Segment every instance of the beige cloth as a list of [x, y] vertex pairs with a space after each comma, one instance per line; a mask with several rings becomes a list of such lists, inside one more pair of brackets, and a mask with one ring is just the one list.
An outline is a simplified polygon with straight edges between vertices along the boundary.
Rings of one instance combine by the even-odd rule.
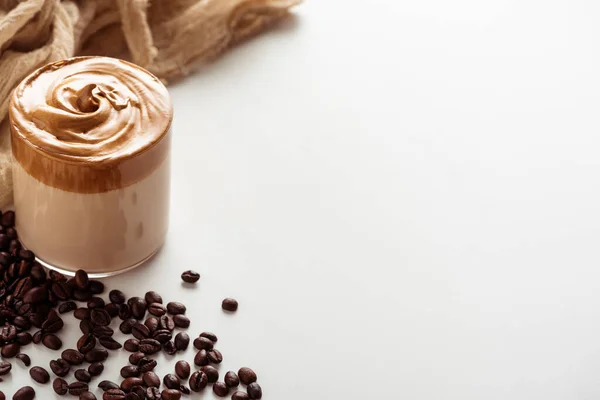
[[0, 0], [0, 122], [0, 207], [12, 202], [11, 158], [7, 127], [7, 109], [11, 91], [28, 74], [44, 64], [80, 54], [89, 55], [106, 55], [130, 60], [144, 67], [165, 81], [187, 74], [194, 65], [213, 59], [230, 46], [262, 31], [272, 23], [288, 15], [289, 9], [302, 0], [61, 0]]

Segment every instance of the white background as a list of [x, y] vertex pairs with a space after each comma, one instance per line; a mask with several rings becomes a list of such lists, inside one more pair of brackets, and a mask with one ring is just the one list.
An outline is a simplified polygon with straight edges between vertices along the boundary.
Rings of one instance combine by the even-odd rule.
[[[193, 321], [190, 335], [206, 330], [217, 332], [225, 359], [221, 372], [247, 364], [257, 371], [267, 400], [342, 399], [479, 400], [600, 399], [600, 229], [600, 2], [589, 0], [431, 0], [409, 1], [311, 0], [297, 10], [297, 16], [266, 35], [233, 50], [223, 58], [171, 88], [176, 111], [174, 144], [171, 227], [166, 247], [150, 265], [105, 282], [134, 296], [154, 287], [168, 300], [181, 299], [188, 304]], [[25, 369], [16, 362], [11, 379], [0, 384], [8, 393], [30, 380]], [[202, 272], [197, 289], [182, 288], [178, 275], [188, 267]], [[219, 303], [226, 295], [238, 298], [241, 307], [235, 316], [223, 315]], [[103, 378], [115, 379], [124, 360], [113, 357]], [[27, 348], [35, 363], [46, 367], [52, 354]], [[161, 361], [161, 373], [171, 372], [173, 362]], [[49, 385], [37, 397], [53, 398]], [[71, 346], [78, 335], [73, 334], [64, 341]]]

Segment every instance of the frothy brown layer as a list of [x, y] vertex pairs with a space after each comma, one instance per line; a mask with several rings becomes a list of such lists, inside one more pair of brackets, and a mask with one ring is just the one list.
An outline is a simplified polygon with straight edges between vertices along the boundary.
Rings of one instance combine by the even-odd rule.
[[134, 183], [148, 175], [166, 158], [169, 148], [169, 130], [173, 113], [169, 95], [163, 84], [150, 73], [131, 63], [106, 57], [78, 57], [45, 66], [28, 76], [15, 90], [11, 99], [10, 114], [13, 152], [16, 159], [28, 173], [47, 185], [74, 192], [94, 193], [117, 189]]

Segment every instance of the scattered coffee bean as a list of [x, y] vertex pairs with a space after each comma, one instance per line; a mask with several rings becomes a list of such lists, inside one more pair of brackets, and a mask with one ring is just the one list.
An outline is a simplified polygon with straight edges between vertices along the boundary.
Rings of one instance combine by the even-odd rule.
[[140, 362], [139, 361], [145, 357], [145, 354], [141, 352], [134, 352], [136, 353], [132, 353], [129, 357], [129, 362], [134, 365], [136, 365]]
[[103, 393], [103, 400], [124, 400], [125, 398], [125, 392], [119, 389], [109, 389]]
[[161, 295], [154, 291], [150, 291], [145, 294], [145, 300], [148, 304], [155, 303], [163, 303], [163, 300]]
[[89, 283], [88, 289], [91, 293], [95, 295], [100, 294], [104, 292], [104, 285], [101, 281], [95, 280], [90, 280]]
[[98, 376], [102, 373], [104, 369], [104, 365], [100, 362], [96, 362], [91, 364], [88, 366], [88, 371], [91, 376]]
[[90, 363], [97, 362], [101, 362], [105, 361], [108, 357], [108, 353], [106, 349], [95, 348], [85, 354], [85, 360]]
[[156, 331], [158, 330], [160, 322], [158, 318], [154, 317], [148, 317], [144, 323], [145, 326], [148, 327], [149, 330], [151, 334]]
[[89, 319], [90, 317], [91, 310], [87, 308], [81, 307], [74, 310], [74, 316], [76, 319], [83, 320]]
[[213, 349], [214, 345], [214, 343], [209, 339], [205, 337], [199, 337], [194, 340], [193, 344], [196, 349], [201, 350], [205, 350], [209, 351]]
[[249, 385], [257, 381], [257, 376], [255, 372], [251, 369], [247, 367], [243, 367], [238, 370], [238, 375], [241, 382], [245, 385]]
[[203, 390], [208, 384], [208, 377], [206, 373], [202, 371], [195, 371], [190, 377], [189, 382], [189, 386], [191, 390], [195, 392], [199, 392]]
[[114, 333], [113, 329], [108, 326], [94, 326], [92, 330], [92, 334], [98, 338], [102, 338], [111, 337]]
[[213, 383], [217, 382], [219, 377], [219, 373], [217, 369], [212, 366], [209, 365], [201, 367], [201, 370], [207, 375], [209, 383]]
[[53, 388], [55, 392], [59, 395], [65, 395], [68, 391], [68, 385], [66, 381], [64, 379], [60, 378], [56, 378], [53, 382]]
[[10, 362], [6, 361], [0, 361], [0, 376], [8, 374], [11, 370], [12, 369], [12, 365]]
[[140, 375], [140, 371], [139, 371], [137, 366], [133, 366], [129, 365], [131, 366], [124, 366], [120, 371], [120, 375], [124, 378], [134, 377], [138, 377]]
[[168, 341], [172, 338], [172, 334], [171, 331], [164, 329], [160, 329], [155, 332], [152, 336], [152, 338], [158, 341], [162, 344], [166, 343]]
[[240, 380], [237, 374], [233, 371], [228, 371], [225, 376], [224, 380], [226, 385], [231, 388], [236, 387], [240, 384]]
[[229, 389], [227, 385], [223, 382], [215, 382], [213, 386], [213, 390], [214, 394], [220, 397], [224, 397], [228, 395], [229, 391]]
[[188, 379], [190, 375], [191, 370], [190, 366], [188, 362], [183, 360], [179, 360], [175, 365], [175, 371], [177, 376], [181, 379]]
[[120, 304], [119, 307], [118, 315], [120, 319], [124, 320], [128, 319], [132, 317], [131, 309], [129, 305], [127, 304]]
[[140, 323], [136, 323], [132, 328], [132, 332], [131, 332], [134, 337], [140, 340], [148, 338], [150, 336], [150, 332], [149, 328], [145, 325]]
[[35, 344], [37, 344], [41, 343], [42, 339], [43, 333], [40, 329], [40, 331], [35, 332], [32, 337], [32, 342]]
[[161, 399], [164, 400], [179, 400], [181, 397], [181, 393], [179, 390], [173, 389], [164, 389], [161, 393]]
[[227, 298], [223, 300], [222, 305], [222, 309], [226, 311], [233, 312], [237, 311], [238, 307], [238, 301], [232, 298]]
[[77, 306], [75, 302], [73, 301], [68, 301], [61, 304], [60, 305], [58, 310], [60, 311], [58, 312], [62, 314], [73, 311], [77, 309]]
[[172, 389], [178, 389], [181, 385], [181, 383], [179, 377], [173, 374], [166, 374], [163, 379], [163, 383], [167, 388]]
[[32, 341], [32, 335], [28, 332], [21, 332], [17, 334], [16, 338], [16, 342], [22, 346], [24, 346], [30, 344]]
[[89, 383], [91, 380], [91, 374], [85, 369], [79, 369], [74, 372], [74, 374], [75, 378], [79, 381]]
[[259, 384], [255, 382], [248, 385], [247, 389], [247, 393], [248, 393], [250, 399], [255, 400], [260, 400], [262, 397], [262, 390]]
[[126, 298], [125, 294], [121, 291], [116, 289], [109, 291], [109, 299], [112, 303], [117, 304], [121, 304], [125, 303]]
[[171, 315], [184, 314], [186, 311], [186, 307], [183, 303], [177, 302], [169, 302], [167, 305], [167, 310]]
[[148, 308], [148, 312], [153, 315], [159, 317], [167, 313], [167, 309], [163, 304], [159, 303], [151, 303]]
[[100, 344], [107, 349], [111, 350], [115, 350], [119, 349], [123, 346], [111, 337], [101, 337], [99, 340]]
[[157, 353], [161, 348], [161, 343], [154, 339], [144, 339], [139, 342], [139, 351], [140, 351], [148, 355]]
[[191, 394], [191, 393], [190, 389], [186, 386], [182, 385], [179, 389], [180, 391], [183, 395], [187, 395]]
[[65, 360], [67, 362], [72, 365], [79, 365], [83, 362], [84, 358], [84, 355], [80, 352], [76, 350], [72, 349], [66, 349], [68, 350], [64, 350], [61, 354], [61, 358]]
[[121, 389], [127, 392], [132, 390], [134, 387], [143, 385], [143, 381], [141, 378], [137, 377], [128, 377], [121, 382]]
[[171, 317], [167, 315], [163, 315], [159, 320], [160, 322], [159, 327], [162, 329], [166, 329], [170, 331], [172, 331], [175, 329], [175, 325]]
[[90, 313], [90, 318], [91, 322], [97, 326], [107, 326], [111, 323], [111, 318], [107, 311], [102, 308], [95, 308], [97, 309], [93, 309]]
[[16, 391], [14, 395], [13, 396], [13, 400], [31, 400], [35, 398], [35, 392], [33, 388], [29, 386], [25, 386]]
[[161, 391], [156, 387], [148, 387], [146, 391], [146, 398], [149, 400], [160, 400], [161, 398]]
[[190, 338], [188, 334], [184, 332], [179, 332], [175, 337], [174, 342], [175, 346], [178, 351], [184, 351], [188, 348], [190, 340]]
[[98, 386], [101, 390], [105, 392], [112, 389], [119, 389], [119, 385], [111, 381], [106, 380], [102, 380], [98, 385]]
[[118, 317], [120, 309], [119, 305], [113, 303], [109, 303], [104, 306], [104, 308], [111, 317], [112, 318]]
[[200, 274], [194, 271], [190, 270], [189, 270], [182, 273], [181, 278], [184, 282], [189, 283], [196, 283], [200, 278]]
[[17, 343], [10, 343], [3, 346], [1, 352], [0, 350], [0, 355], [5, 358], [12, 358], [16, 356], [20, 351], [20, 345]]
[[16, 358], [20, 360], [24, 365], [28, 367], [31, 363], [31, 359], [30, 358], [27, 354], [20, 353], [16, 355]]
[[131, 334], [133, 326], [138, 323], [137, 320], [133, 319], [134, 318], [130, 318], [125, 320], [120, 324], [119, 328], [122, 333], [127, 334]]
[[132, 316], [138, 320], [140, 320], [144, 318], [146, 311], [147, 307], [147, 303], [144, 299], [138, 298], [130, 304], [131, 312]]
[[68, 373], [70, 369], [70, 364], [61, 358], [58, 358], [60, 359], [50, 361], [49, 365], [54, 374], [60, 377], [65, 377]]
[[81, 394], [80, 393], [79, 400], [97, 400], [96, 396], [92, 393], [88, 391], [89, 392], [85, 392]]
[[184, 315], [180, 314], [173, 316], [173, 319], [174, 323], [177, 327], [185, 329], [189, 327], [190, 325], [190, 321], [188, 317]]
[[88, 319], [85, 319], [80, 322], [80, 329], [83, 334], [88, 334], [92, 333], [92, 331], [93, 327], [91, 323]]
[[32, 367], [29, 371], [29, 373], [32, 379], [39, 383], [44, 384], [48, 382], [50, 378], [49, 374], [44, 368], [37, 366], [36, 367]]
[[239, 391], [238, 391], [234, 393], [231, 399], [234, 400], [249, 400], [249, 397], [247, 393]]
[[156, 388], [160, 387], [161, 382], [159, 377], [156, 373], [152, 371], [147, 371], [149, 372], [145, 372], [142, 378], [146, 386], [151, 387], [156, 387]]
[[168, 341], [164, 343], [162, 347], [164, 352], [169, 355], [174, 355], [177, 353], [177, 349], [173, 341]]
[[76, 271], [74, 279], [76, 286], [80, 289], [86, 289], [89, 283], [89, 280], [88, 275], [85, 271], [80, 269]]
[[84, 334], [77, 342], [77, 347], [79, 351], [79, 352], [84, 354], [92, 350], [96, 345], [96, 337], [91, 334]]
[[194, 364], [198, 366], [205, 366], [209, 364], [208, 352], [205, 349], [198, 351], [194, 359]]
[[104, 308], [105, 306], [105, 302], [102, 298], [98, 297], [92, 297], [87, 303], [87, 307], [91, 309], [100, 308]]
[[214, 349], [208, 352], [208, 358], [211, 363], [220, 364], [223, 360], [223, 358], [221, 352], [218, 350]]
[[157, 364], [156, 360], [143, 357], [145, 358], [140, 359], [137, 365], [138, 370], [142, 373], [149, 372], [147, 371], [152, 371], [157, 365]]
[[125, 350], [132, 352], [136, 352], [139, 351], [139, 345], [140, 343], [138, 339], [127, 339], [124, 343], [123, 347], [124, 345]]

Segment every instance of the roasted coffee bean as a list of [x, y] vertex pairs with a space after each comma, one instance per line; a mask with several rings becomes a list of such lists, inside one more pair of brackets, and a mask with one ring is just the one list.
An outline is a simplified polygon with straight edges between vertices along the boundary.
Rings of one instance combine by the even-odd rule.
[[162, 345], [163, 349], [164, 352], [169, 355], [173, 355], [177, 353], [177, 349], [173, 341], [167, 341]]
[[108, 351], [104, 349], [96, 348], [85, 354], [85, 360], [90, 363], [97, 362], [101, 362], [105, 361], [108, 357]]
[[1, 225], [5, 228], [10, 228], [14, 226], [15, 222], [15, 215], [14, 211], [7, 211], [2, 214], [2, 216], [0, 220]]
[[159, 389], [155, 387], [148, 387], [146, 391], [146, 398], [149, 400], [160, 400], [161, 398], [161, 393]]
[[233, 394], [231, 399], [234, 400], [249, 400], [249, 397], [246, 392], [238, 391]]
[[145, 300], [148, 304], [155, 303], [163, 303], [163, 300], [161, 295], [154, 291], [150, 291], [145, 294]]
[[157, 388], [160, 387], [161, 382], [159, 377], [156, 373], [152, 371], [149, 371], [143, 374], [143, 381], [147, 387], [155, 387]]
[[213, 386], [213, 393], [219, 397], [226, 397], [229, 393], [229, 389], [227, 385], [223, 382], [215, 382]]
[[77, 270], [74, 277], [74, 281], [76, 285], [79, 289], [86, 289], [89, 283], [89, 280], [88, 275], [85, 271], [80, 269], [81, 270]]
[[190, 338], [188, 334], [184, 332], [179, 332], [175, 337], [174, 342], [175, 346], [178, 351], [184, 351], [188, 348], [190, 340]]
[[77, 300], [78, 301], [86, 302], [92, 298], [92, 294], [90, 291], [86, 290], [81, 290], [77, 288], [75, 288], [72, 295], [73, 299]]
[[232, 298], [227, 298], [222, 301], [222, 309], [226, 311], [233, 312], [237, 311], [238, 307], [238, 301]]
[[147, 303], [144, 299], [138, 298], [130, 304], [131, 312], [132, 316], [138, 320], [140, 320], [144, 318], [146, 311], [147, 307]]
[[22, 330], [27, 330], [31, 328], [31, 322], [27, 318], [20, 316], [18, 316], [14, 318], [13, 323], [16, 327], [17, 329]]
[[190, 366], [188, 362], [183, 360], [179, 360], [175, 365], [175, 372], [177, 376], [181, 379], [188, 379], [190, 375], [191, 370]]
[[102, 298], [98, 297], [92, 297], [87, 303], [87, 307], [90, 309], [100, 308], [104, 308], [105, 306], [105, 302]]
[[56, 312], [56, 311], [51, 309], [49, 312], [47, 317], [41, 327], [45, 333], [53, 333], [57, 332], [63, 328], [64, 323], [60, 316]]
[[138, 370], [137, 366], [133, 366], [129, 365], [131, 366], [126, 366], [122, 367], [120, 371], [120, 375], [124, 378], [134, 377], [138, 377], [140, 375], [140, 371]]
[[74, 374], [75, 378], [79, 381], [88, 383], [89, 382], [91, 381], [91, 374], [85, 369], [79, 369], [74, 372]]
[[173, 316], [173, 319], [174, 323], [177, 327], [185, 329], [189, 327], [190, 323], [190, 321], [188, 317], [184, 315], [180, 314]]
[[80, 329], [83, 334], [88, 334], [92, 333], [93, 327], [89, 319], [85, 319], [81, 321], [79, 325]]
[[167, 305], [167, 310], [171, 315], [184, 314], [186, 311], [186, 306], [183, 304], [179, 302], [169, 302]]
[[77, 343], [78, 351], [84, 354], [90, 351], [95, 347], [96, 343], [96, 337], [91, 334], [88, 334], [81, 336]]
[[71, 290], [68, 285], [64, 282], [54, 282], [51, 287], [51, 294], [52, 294], [58, 299], [63, 301], [69, 299], [71, 296]]
[[8, 252], [0, 252], [0, 265], [6, 266], [10, 265], [12, 261], [12, 257], [10, 253]]
[[137, 320], [131, 318], [125, 320], [120, 324], [119, 328], [122, 333], [126, 334], [130, 334], [132, 333], [132, 329], [135, 324], [137, 324]]
[[10, 362], [6, 361], [0, 361], [0, 376], [8, 374], [11, 370], [12, 369], [12, 365]]
[[[145, 398], [145, 391], [144, 393], [144, 397], [140, 398], [138, 394], [137, 393], [132, 391], [133, 392], [126, 393], [125, 400], [139, 400]], [[139, 388], [141, 389], [141, 387], [138, 387], [133, 389], [136, 390]]]
[[44, 286], [39, 286], [31, 289], [24, 295], [23, 300], [25, 303], [36, 304], [40, 303], [48, 299], [48, 289]]
[[209, 383], [213, 383], [218, 381], [219, 375], [219, 373], [217, 369], [212, 366], [209, 365], [201, 367], [201, 371], [205, 372], [208, 377], [208, 379]]
[[132, 353], [129, 357], [129, 362], [134, 365], [137, 365], [145, 356], [145, 354], [141, 352], [134, 352], [136, 353]]
[[172, 334], [171, 331], [164, 329], [160, 329], [162, 330], [157, 330], [152, 336], [152, 338], [158, 341], [162, 344], [166, 343], [168, 341], [172, 338]]
[[146, 354], [153, 354], [161, 350], [161, 343], [154, 339], [144, 339], [140, 341], [139, 347], [139, 351], [140, 351]]
[[249, 384], [247, 388], [247, 392], [249, 396], [250, 399], [254, 400], [258, 400], [262, 398], [262, 390], [259, 384], [255, 382], [250, 384]]
[[60, 378], [56, 378], [53, 382], [53, 388], [55, 392], [59, 395], [65, 395], [68, 391], [68, 384], [64, 379]]
[[50, 361], [49, 365], [54, 374], [60, 377], [65, 377], [68, 373], [70, 369], [70, 364], [61, 358], [58, 358], [60, 359]]
[[96, 396], [92, 393], [88, 391], [79, 395], [79, 400], [97, 400]]
[[223, 358], [221, 352], [218, 350], [214, 349], [208, 352], [208, 358], [210, 362], [216, 364], [220, 364], [223, 360]]
[[126, 340], [123, 345], [125, 349], [126, 350], [130, 352], [135, 352], [139, 351], [139, 345], [140, 343], [138, 339], [134, 339], [132, 338]]
[[90, 313], [90, 318], [91, 322], [97, 326], [106, 326], [110, 325], [111, 319], [111, 318], [107, 311], [102, 308], [95, 308], [97, 309], [93, 309]]
[[33, 287], [33, 283], [31, 278], [30, 277], [26, 277], [24, 278], [19, 280], [16, 286], [13, 291], [13, 296], [18, 299], [22, 299], [26, 292], [27, 292]]
[[16, 391], [14, 395], [13, 396], [13, 400], [33, 400], [35, 397], [35, 392], [33, 388], [29, 386], [25, 386]]
[[132, 332], [131, 332], [134, 337], [140, 340], [148, 338], [150, 335], [150, 331], [146, 325], [140, 323], [136, 323], [132, 328]]
[[76, 310], [77, 306], [75, 302], [73, 301], [69, 301], [62, 303], [59, 307], [59, 313], [63, 314], [69, 312]]
[[90, 280], [89, 283], [88, 289], [91, 293], [95, 295], [100, 294], [104, 292], [104, 285], [101, 281], [95, 280]]
[[125, 392], [119, 389], [109, 389], [103, 393], [103, 400], [124, 400], [126, 395]]
[[111, 381], [106, 380], [102, 380], [98, 385], [98, 386], [101, 390], [105, 392], [112, 389], [119, 389], [119, 385]]
[[163, 304], [159, 303], [151, 303], [148, 307], [148, 312], [151, 314], [159, 317], [167, 313], [167, 309]]
[[157, 364], [156, 360], [143, 357], [145, 358], [140, 359], [138, 363], [137, 362], [137, 367], [140, 372], [143, 373], [153, 370], [156, 366]]
[[193, 344], [196, 349], [201, 350], [205, 350], [209, 351], [213, 349], [214, 345], [214, 344], [210, 339], [203, 337], [199, 337], [194, 340]]
[[199, 392], [203, 390], [208, 384], [208, 377], [206, 373], [202, 371], [195, 371], [190, 377], [189, 382], [189, 386], [191, 390], [195, 392]]
[[162, 329], [166, 329], [170, 331], [172, 331], [175, 329], [175, 325], [171, 317], [166, 315], [162, 315], [164, 316], [161, 316], [159, 321], [160, 321], [159, 327]]
[[121, 304], [125, 303], [126, 298], [125, 294], [121, 291], [116, 289], [109, 291], [109, 300], [113, 303], [117, 304]]
[[110, 337], [101, 337], [99, 340], [100, 344], [104, 347], [110, 350], [115, 350], [119, 349], [123, 346], [122, 345]]
[[3, 342], [11, 341], [15, 339], [17, 335], [17, 330], [15, 326], [13, 325], [4, 325], [0, 330], [0, 341], [5, 341]]
[[147, 326], [150, 332], [150, 333], [154, 333], [157, 329], [158, 331], [159, 324], [160, 322], [158, 318], [154, 317], [148, 317], [144, 323], [145, 326]]
[[16, 358], [20, 360], [24, 365], [28, 367], [31, 363], [31, 359], [30, 358], [27, 354], [20, 353], [16, 355]]
[[198, 366], [205, 366], [209, 364], [208, 352], [204, 349], [197, 352], [195, 357], [194, 360], [194, 364]]
[[181, 385], [180, 379], [175, 375], [173, 374], [166, 374], [163, 379], [163, 383], [167, 388], [172, 389], [178, 389]]
[[100, 362], [97, 362], [90, 364], [88, 368], [88, 371], [91, 376], [98, 376], [102, 373], [104, 369], [104, 365]]
[[124, 379], [121, 383], [121, 389], [125, 391], [131, 391], [133, 387], [139, 386], [143, 385], [143, 381], [141, 378], [137, 377], [131, 377]]
[[196, 283], [200, 278], [200, 274], [194, 271], [190, 270], [189, 270], [182, 273], [181, 278], [184, 282], [189, 283]]
[[104, 308], [111, 317], [112, 318], [118, 317], [120, 308], [118, 304], [110, 303], [109, 303], [105, 305]]
[[72, 365], [79, 365], [83, 362], [84, 358], [84, 355], [80, 352], [76, 350], [72, 349], [66, 349], [68, 350], [64, 350], [61, 354], [61, 358], [65, 360], [67, 362]]
[[81, 307], [79, 308], [77, 308], [74, 312], [74, 317], [80, 320], [88, 319], [90, 318], [91, 310], [87, 308]]
[[132, 317], [131, 309], [129, 305], [127, 304], [120, 304], [119, 307], [118, 315], [121, 320], [126, 320]]
[[181, 397], [181, 393], [179, 390], [173, 389], [164, 389], [161, 393], [161, 399], [164, 400], [179, 400]]
[[19, 333], [18, 333], [15, 340], [16, 340], [16, 342], [22, 346], [24, 346], [30, 344], [32, 341], [32, 335], [28, 332], [21, 332]]
[[238, 370], [238, 375], [240, 380], [244, 385], [248, 385], [257, 381], [257, 376], [255, 372], [251, 369], [247, 367], [243, 367]]
[[231, 388], [239, 386], [240, 382], [240, 380], [237, 374], [233, 371], [228, 371], [225, 376], [224, 380], [226, 385]]
[[5, 358], [12, 358], [16, 356], [20, 351], [20, 345], [17, 343], [11, 343], [3, 346], [1, 351], [0, 352], [1, 356]]
[[190, 389], [186, 386], [182, 385], [179, 389], [183, 396], [184, 395], [190, 395], [191, 393]]
[[43, 384], [47, 383], [50, 379], [49, 373], [43, 368], [38, 366], [37, 366], [30, 368], [29, 373], [32, 379], [37, 382]]
[[94, 326], [92, 330], [92, 334], [98, 338], [105, 338], [113, 336], [114, 332], [113, 329], [108, 326]]

